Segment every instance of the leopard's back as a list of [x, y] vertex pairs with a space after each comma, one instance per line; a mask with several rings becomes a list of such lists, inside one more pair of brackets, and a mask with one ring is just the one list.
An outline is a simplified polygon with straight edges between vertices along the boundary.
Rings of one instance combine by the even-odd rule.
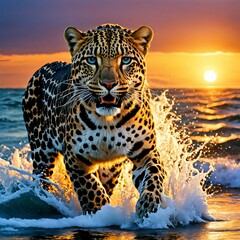
[[[51, 142], [54, 144], [60, 149], [63, 142], [64, 124], [68, 110], [67, 109], [66, 104], [70, 97], [67, 93], [68, 89], [68, 82], [71, 72], [71, 65], [64, 62], [54, 62], [45, 65], [36, 71], [29, 82], [22, 101], [24, 119], [29, 135], [28, 135], [30, 144], [35, 147], [45, 146], [44, 139], [47, 139], [47, 135], [56, 140]], [[57, 134], [58, 132], [62, 134]]]

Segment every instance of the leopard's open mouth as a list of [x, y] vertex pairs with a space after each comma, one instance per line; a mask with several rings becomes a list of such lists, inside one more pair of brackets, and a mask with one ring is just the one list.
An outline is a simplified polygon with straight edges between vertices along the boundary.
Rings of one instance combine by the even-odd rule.
[[109, 94], [100, 99], [102, 105], [103, 104], [115, 104], [117, 100], [115, 96], [114, 98], [113, 96]]
[[115, 107], [120, 108], [121, 106], [121, 101], [120, 101], [115, 97], [109, 94], [105, 96], [98, 99], [97, 106], [98, 107], [107, 107], [105, 108]]

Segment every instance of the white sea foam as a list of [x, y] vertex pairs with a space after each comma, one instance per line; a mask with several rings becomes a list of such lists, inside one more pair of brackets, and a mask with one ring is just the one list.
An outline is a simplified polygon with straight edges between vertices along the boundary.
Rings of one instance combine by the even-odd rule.
[[[141, 220], [137, 219], [135, 215], [135, 205], [138, 198], [138, 194], [132, 182], [129, 172], [131, 165], [130, 163], [125, 166], [123, 172], [122, 180], [115, 190], [111, 200], [111, 205], [107, 205], [95, 214], [87, 215], [82, 215], [78, 200], [69, 181], [63, 181], [64, 166], [61, 158], [59, 160], [52, 180], [56, 187], [56, 191], [54, 195], [41, 189], [38, 178], [31, 174], [32, 170], [32, 161], [28, 158], [29, 146], [27, 145], [21, 149], [15, 149], [8, 159], [0, 159], [0, 179], [1, 183], [0, 194], [0, 205], [14, 199], [21, 199], [22, 195], [31, 192], [39, 199], [52, 206], [56, 209], [64, 216], [56, 219], [50, 218], [28, 219], [23, 216], [21, 218], [5, 217], [0, 218], [0, 229], [4, 231], [10, 231], [13, 229], [30, 227], [43, 228], [93, 227], [105, 227], [115, 225], [125, 229], [140, 228], [166, 228], [180, 225], [186, 225], [192, 222], [202, 222], [208, 217], [207, 200], [208, 196], [202, 185], [206, 179], [209, 172], [212, 171], [223, 180], [221, 173], [221, 168], [216, 167], [215, 172], [211, 167], [206, 171], [200, 171], [193, 167], [194, 163], [199, 159], [199, 153], [200, 149], [194, 150], [190, 139], [183, 129], [178, 129], [176, 123], [179, 120], [172, 111], [172, 103], [168, 101], [164, 93], [152, 102], [152, 108], [155, 114], [155, 123], [158, 136], [158, 148], [161, 154], [161, 158], [165, 165], [168, 174], [166, 179], [164, 192], [167, 205], [165, 209], [159, 208], [157, 212], [149, 214], [149, 217]], [[236, 168], [236, 165], [228, 168], [231, 174], [236, 171], [235, 177], [239, 179], [239, 173]], [[35, 177], [35, 181], [31, 180]]]
[[224, 158], [218, 158], [214, 160], [215, 169], [212, 174], [211, 177], [211, 181], [215, 184], [219, 184], [232, 188], [240, 188], [240, 161], [232, 160], [234, 159]]

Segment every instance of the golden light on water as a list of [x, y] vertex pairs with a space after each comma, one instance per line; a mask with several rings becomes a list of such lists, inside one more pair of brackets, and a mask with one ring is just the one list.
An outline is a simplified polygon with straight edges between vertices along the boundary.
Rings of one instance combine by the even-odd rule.
[[217, 74], [213, 71], [211, 70], [209, 70], [205, 72], [204, 75], [204, 80], [210, 83], [215, 82], [217, 78]]

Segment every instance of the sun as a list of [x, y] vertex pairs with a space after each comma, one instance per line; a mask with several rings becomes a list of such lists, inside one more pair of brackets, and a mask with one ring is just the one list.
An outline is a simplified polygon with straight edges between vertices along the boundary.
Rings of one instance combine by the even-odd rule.
[[217, 74], [213, 71], [211, 70], [209, 70], [204, 73], [204, 77], [205, 81], [209, 82], [210, 83], [215, 82], [217, 78]]

